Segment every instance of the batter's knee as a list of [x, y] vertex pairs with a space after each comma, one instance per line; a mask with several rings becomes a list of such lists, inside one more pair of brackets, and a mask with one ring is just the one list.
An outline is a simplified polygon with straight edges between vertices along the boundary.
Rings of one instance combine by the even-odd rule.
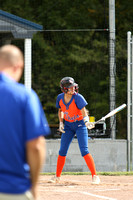
[[59, 150], [59, 155], [62, 156], [66, 156], [67, 154], [67, 152], [62, 150]]
[[89, 150], [87, 149], [81, 149], [81, 154], [83, 158], [85, 155], [89, 154]]

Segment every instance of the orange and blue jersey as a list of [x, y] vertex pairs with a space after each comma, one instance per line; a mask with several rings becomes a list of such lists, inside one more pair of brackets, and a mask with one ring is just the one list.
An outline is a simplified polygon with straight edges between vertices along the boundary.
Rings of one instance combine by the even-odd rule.
[[73, 122], [82, 120], [83, 118], [81, 111], [81, 109], [87, 105], [88, 104], [84, 97], [81, 94], [77, 93], [73, 94], [71, 100], [66, 104], [64, 101], [64, 93], [62, 93], [57, 96], [56, 105], [56, 107], [61, 109], [63, 111], [64, 115], [64, 120], [69, 122]]
[[83, 118], [81, 111], [81, 109], [85, 107], [87, 104], [86, 100], [84, 98], [81, 94], [77, 93], [74, 94], [69, 102], [69, 103], [66, 104], [64, 101], [64, 93], [62, 93], [58, 95], [56, 102], [56, 107], [61, 109], [62, 110], [64, 114], [65, 124], [64, 128], [65, 134], [62, 134], [61, 139], [61, 144], [59, 152], [60, 157], [61, 156], [66, 156], [68, 151], [69, 146], [76, 133], [76, 137], [77, 136], [80, 149], [82, 156], [84, 156], [88, 154], [89, 153], [88, 146], [88, 133], [87, 128], [84, 123]]

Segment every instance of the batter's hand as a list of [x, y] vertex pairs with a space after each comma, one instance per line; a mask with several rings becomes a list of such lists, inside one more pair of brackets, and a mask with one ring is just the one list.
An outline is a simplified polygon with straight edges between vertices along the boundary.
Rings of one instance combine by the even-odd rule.
[[94, 128], [95, 126], [96, 125], [92, 122], [89, 122], [89, 117], [87, 116], [86, 115], [83, 119], [86, 126], [89, 130]]
[[86, 126], [89, 130], [94, 128], [95, 126], [96, 125], [92, 122], [86, 122], [85, 124]]
[[59, 125], [59, 131], [63, 133], [65, 133], [64, 129], [64, 125], [63, 122], [60, 122]]

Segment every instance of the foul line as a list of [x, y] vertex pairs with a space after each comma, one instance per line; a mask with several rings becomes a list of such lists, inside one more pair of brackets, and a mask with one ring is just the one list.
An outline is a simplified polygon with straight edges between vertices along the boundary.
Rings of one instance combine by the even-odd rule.
[[[94, 194], [87, 192], [75, 191], [61, 190], [56, 189], [58, 190], [54, 190], [52, 191], [63, 193], [74, 193], [72, 192], [77, 193], [79, 193], [90, 196], [96, 197], [101, 199], [110, 200], [118, 200], [116, 198], [112, 198], [104, 196]], [[48, 190], [42, 190], [45, 191], [50, 191]], [[40, 189], [39, 191], [41, 191]]]
[[80, 192], [78, 193], [84, 194], [95, 197], [108, 200], [117, 200], [117, 199], [103, 196], [97, 195], [91, 193], [85, 192]]

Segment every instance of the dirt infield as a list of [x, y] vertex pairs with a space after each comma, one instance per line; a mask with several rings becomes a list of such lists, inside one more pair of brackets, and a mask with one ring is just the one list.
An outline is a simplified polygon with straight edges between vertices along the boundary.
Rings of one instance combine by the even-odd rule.
[[48, 180], [50, 180], [52, 176], [50, 175], [41, 175], [40, 178], [38, 186], [39, 192], [39, 196], [38, 200], [133, 200], [133, 176], [100, 176], [101, 181], [100, 185], [92, 185], [91, 182], [91, 175], [63, 175], [61, 181], [61, 183], [56, 184], [52, 183], [48, 183]]

